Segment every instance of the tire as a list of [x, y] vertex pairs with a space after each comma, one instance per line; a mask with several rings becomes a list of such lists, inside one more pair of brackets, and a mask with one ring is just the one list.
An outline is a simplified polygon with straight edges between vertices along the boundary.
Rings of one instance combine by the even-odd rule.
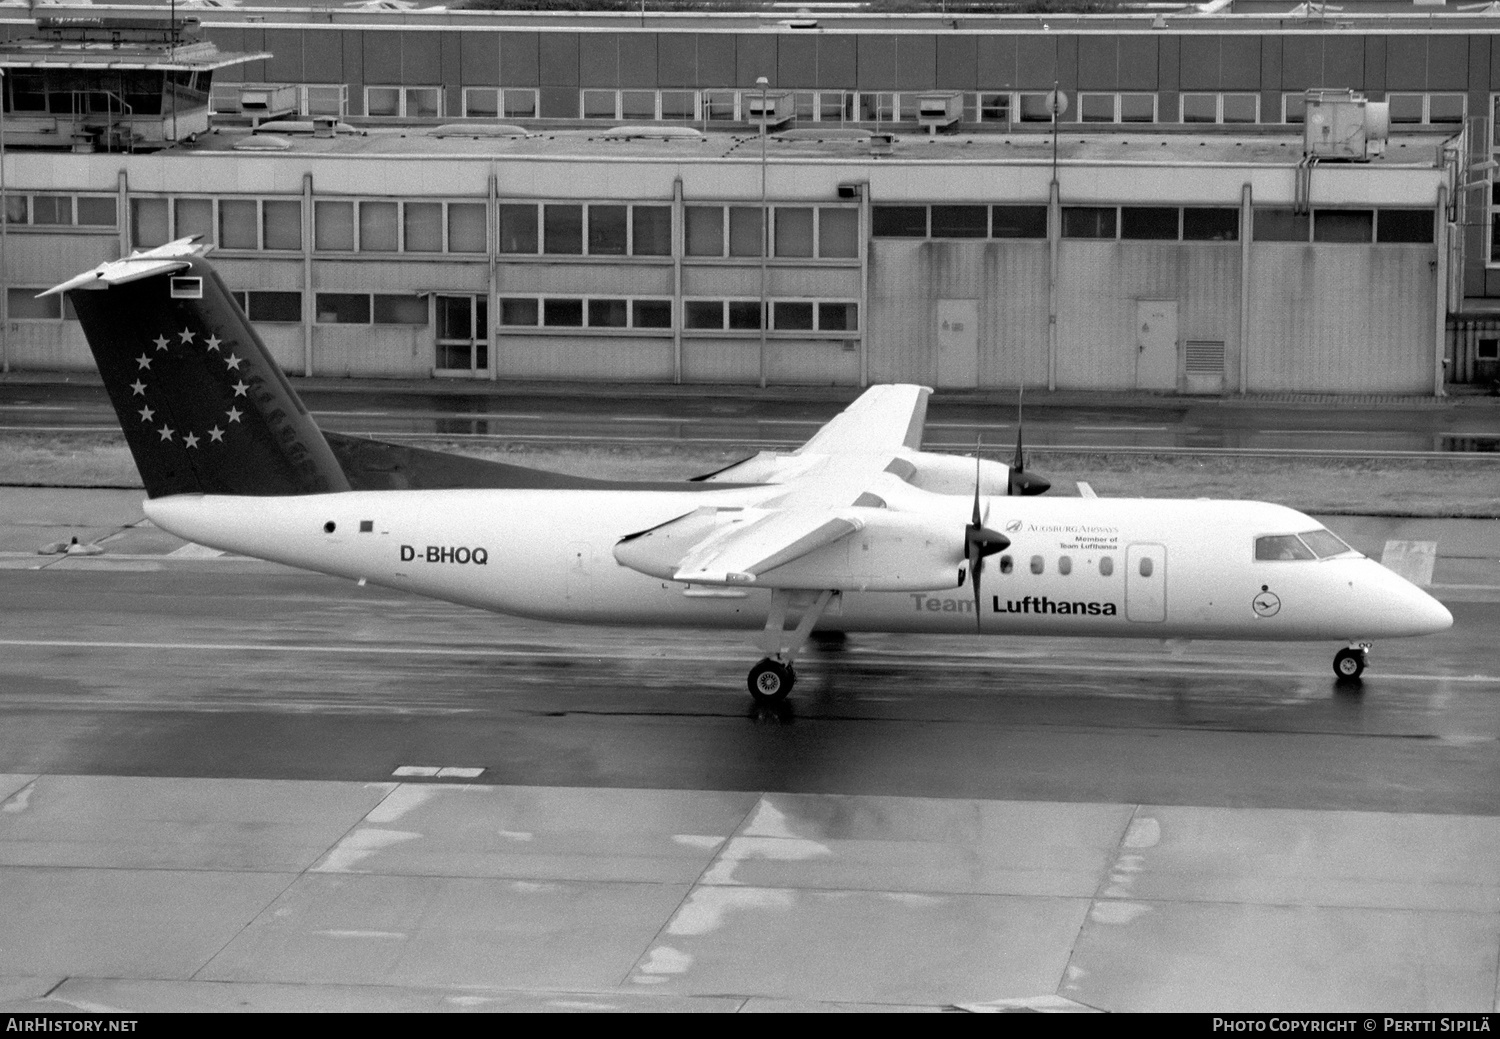
[[1349, 648], [1345, 648], [1336, 654], [1333, 661], [1333, 670], [1340, 681], [1355, 681], [1359, 679], [1366, 666], [1366, 659], [1363, 651]]
[[795, 674], [790, 666], [770, 658], [764, 658], [753, 667], [748, 674], [747, 683], [750, 694], [758, 703], [769, 704], [784, 701], [795, 683]]

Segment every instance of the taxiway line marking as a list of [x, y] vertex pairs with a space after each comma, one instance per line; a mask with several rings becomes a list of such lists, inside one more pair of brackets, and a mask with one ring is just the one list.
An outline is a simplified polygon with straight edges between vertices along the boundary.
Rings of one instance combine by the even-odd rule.
[[[613, 647], [597, 652], [570, 650], [515, 650], [491, 647], [398, 647], [375, 645], [317, 645], [234, 643], [187, 643], [36, 639], [32, 640], [0, 639], [0, 646], [28, 648], [113, 649], [158, 651], [167, 650], [211, 652], [273, 652], [316, 654], [454, 657], [535, 658], [586, 658], [596, 656], [641, 660], [664, 659], [668, 653], [631, 651]], [[1182, 664], [1171, 666], [1143, 666], [1109, 662], [1074, 664], [1018, 660], [1001, 656], [897, 652], [870, 649], [858, 651], [865, 656], [926, 659], [941, 658], [945, 667], [1090, 673], [1187, 674], [1299, 678], [1323, 672], [1294, 671], [1268, 672], [1251, 661], [1243, 669]], [[1500, 676], [1379, 672], [1380, 677], [1420, 681], [1489, 684], [1500, 683]], [[672, 654], [671, 660], [722, 663], [722, 654]]]

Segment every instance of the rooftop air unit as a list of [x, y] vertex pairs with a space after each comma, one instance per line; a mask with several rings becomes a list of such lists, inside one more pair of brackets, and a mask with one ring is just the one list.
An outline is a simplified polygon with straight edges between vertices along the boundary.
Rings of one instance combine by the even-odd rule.
[[1308, 90], [1305, 95], [1304, 156], [1323, 160], [1367, 161], [1384, 153], [1389, 133], [1390, 119], [1388, 102], [1369, 102], [1365, 97], [1348, 90]]
[[940, 129], [957, 124], [963, 116], [963, 105], [962, 94], [955, 92], [918, 93], [918, 123], [927, 129], [930, 134], [934, 134]]

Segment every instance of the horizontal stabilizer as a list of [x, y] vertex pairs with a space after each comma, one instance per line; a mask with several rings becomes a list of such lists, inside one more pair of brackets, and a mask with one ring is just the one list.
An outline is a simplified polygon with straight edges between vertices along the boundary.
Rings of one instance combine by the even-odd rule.
[[127, 258], [108, 262], [38, 294], [38, 298], [75, 290], [99, 290], [163, 274], [175, 273], [189, 268], [192, 258], [206, 253], [208, 247], [196, 244], [198, 236], [191, 236], [146, 251], [138, 251]]

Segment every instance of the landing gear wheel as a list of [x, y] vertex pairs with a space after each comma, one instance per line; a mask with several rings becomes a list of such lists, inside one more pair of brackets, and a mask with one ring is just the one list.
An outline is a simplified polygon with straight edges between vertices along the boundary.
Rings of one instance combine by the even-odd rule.
[[771, 658], [764, 658], [749, 671], [747, 683], [750, 694], [759, 703], [779, 703], [787, 697], [795, 683], [795, 674], [791, 666]]
[[1354, 681], [1359, 679], [1366, 666], [1367, 661], [1365, 652], [1361, 649], [1346, 648], [1339, 651], [1335, 656], [1333, 662], [1333, 668], [1335, 673], [1341, 681]]

